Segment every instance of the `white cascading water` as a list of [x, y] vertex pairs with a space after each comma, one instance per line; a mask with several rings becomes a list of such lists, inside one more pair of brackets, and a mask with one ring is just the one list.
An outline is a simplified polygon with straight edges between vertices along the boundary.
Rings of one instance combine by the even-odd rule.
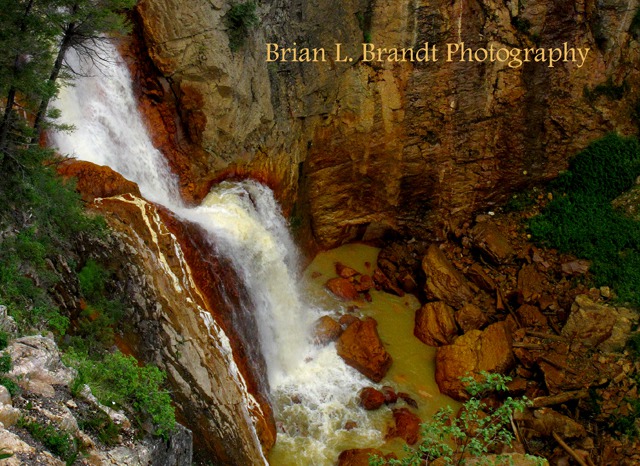
[[[127, 66], [110, 43], [104, 50], [110, 54], [108, 66], [87, 70], [70, 86], [63, 88], [54, 106], [61, 110], [61, 122], [75, 126], [74, 132], [52, 134], [52, 144], [64, 154], [111, 168], [138, 185], [144, 197], [168, 208], [180, 217], [199, 224], [209, 232], [212, 241], [231, 262], [249, 292], [259, 331], [260, 346], [266, 362], [272, 398], [280, 427], [278, 442], [304, 442], [304, 457], [296, 458], [296, 464], [308, 465], [334, 464], [338, 452], [335, 437], [348, 419], [358, 422], [357, 434], [361, 442], [372, 444], [380, 441], [380, 432], [373, 428], [362, 410], [355, 409], [354, 396], [363, 386], [371, 384], [364, 377], [344, 364], [333, 347], [317, 348], [310, 341], [310, 328], [321, 312], [304, 302], [298, 289], [298, 269], [297, 252], [278, 205], [269, 189], [256, 182], [223, 183], [214, 188], [198, 207], [185, 207], [179, 193], [177, 179], [171, 172], [162, 154], [154, 148], [138, 111]], [[82, 66], [73, 52], [66, 58], [74, 69]]]

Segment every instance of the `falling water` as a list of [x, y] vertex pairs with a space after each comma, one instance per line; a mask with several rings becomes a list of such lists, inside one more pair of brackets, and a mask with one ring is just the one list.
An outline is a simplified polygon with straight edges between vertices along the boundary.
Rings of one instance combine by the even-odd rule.
[[[109, 45], [104, 48], [111, 56], [109, 67], [88, 70], [70, 86], [63, 89], [54, 105], [61, 110], [63, 122], [76, 126], [72, 133], [54, 133], [52, 143], [62, 152], [79, 159], [110, 167], [128, 179], [137, 183], [143, 196], [170, 209], [178, 216], [199, 224], [208, 231], [212, 241], [229, 260], [249, 291], [251, 304], [257, 323], [261, 350], [266, 362], [274, 407], [281, 422], [279, 441], [287, 442], [304, 437], [307, 459], [301, 458], [299, 464], [334, 464], [337, 446], [331, 447], [334, 438], [347, 420], [357, 420], [359, 428], [352, 435], [357, 435], [368, 443], [380, 441], [380, 433], [371, 427], [364, 414], [353, 405], [354, 393], [369, 383], [358, 373], [347, 367], [337, 355], [334, 347], [316, 348], [310, 341], [309, 332], [320, 311], [304, 301], [298, 290], [298, 267], [297, 254], [279, 207], [270, 190], [257, 182], [223, 183], [214, 188], [199, 206], [192, 208], [186, 207], [180, 198], [177, 181], [160, 152], [154, 148], [139, 114], [132, 90], [129, 72], [113, 46]], [[67, 58], [73, 68], [82, 66], [72, 54]]]

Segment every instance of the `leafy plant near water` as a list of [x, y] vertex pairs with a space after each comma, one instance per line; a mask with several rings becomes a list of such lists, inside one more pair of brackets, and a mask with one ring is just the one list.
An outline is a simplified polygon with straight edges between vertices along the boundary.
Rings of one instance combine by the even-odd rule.
[[[438, 459], [446, 466], [464, 465], [468, 459], [482, 457], [505, 445], [511, 445], [514, 439], [511, 429], [511, 423], [514, 412], [524, 410], [528, 402], [526, 398], [516, 399], [508, 396], [499, 407], [490, 407], [481, 400], [491, 393], [508, 391], [506, 385], [512, 378], [496, 374], [481, 372], [483, 381], [478, 381], [472, 377], [461, 378], [472, 398], [463, 405], [460, 415], [456, 417], [450, 407], [439, 410], [433, 417], [431, 421], [422, 425], [422, 441], [415, 450], [407, 448], [409, 455], [401, 460], [392, 459], [388, 460], [377, 457], [370, 458], [370, 466], [420, 466]], [[543, 458], [531, 457], [540, 464], [544, 464]], [[504, 464], [499, 457], [495, 464]]]
[[258, 24], [258, 18], [256, 14], [256, 3], [252, 1], [248, 1], [243, 3], [236, 3], [232, 5], [228, 12], [224, 15], [223, 20], [228, 29], [229, 43], [230, 49], [235, 52], [241, 48], [249, 34], [249, 31]]
[[85, 384], [89, 385], [93, 393], [100, 402], [106, 406], [129, 411], [139, 426], [149, 419], [156, 427], [155, 435], [166, 437], [175, 427], [175, 415], [168, 392], [162, 389], [166, 375], [154, 366], [139, 366], [134, 357], [126, 356], [119, 352], [105, 355], [102, 360], [96, 360], [89, 357], [85, 354], [70, 352], [66, 358], [66, 362], [78, 370], [78, 375], [71, 387], [72, 394], [77, 395]]
[[611, 201], [634, 185], [635, 180], [640, 174], [640, 144], [636, 138], [625, 138], [612, 134], [592, 144], [573, 159], [568, 170], [553, 183], [554, 199], [541, 214], [530, 221], [529, 227], [534, 239], [545, 245], [592, 261], [592, 271], [598, 286], [612, 285], [621, 300], [640, 306], [640, 223], [613, 209]]

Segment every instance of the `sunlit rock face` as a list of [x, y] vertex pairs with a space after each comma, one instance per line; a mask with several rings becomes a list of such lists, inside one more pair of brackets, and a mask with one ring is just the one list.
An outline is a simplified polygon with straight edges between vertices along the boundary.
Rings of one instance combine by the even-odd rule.
[[[232, 269], [216, 257], [199, 227], [177, 218], [168, 211], [131, 194], [95, 200], [92, 208], [105, 216], [115, 234], [108, 259], [118, 265], [117, 270], [124, 287], [128, 307], [124, 337], [118, 341], [123, 350], [132, 352], [141, 359], [155, 363], [167, 373], [180, 421], [193, 430], [196, 450], [221, 464], [261, 464], [265, 463], [263, 451], [269, 451], [275, 440], [275, 429], [271, 409], [264, 396], [268, 388], [262, 381], [263, 364], [257, 348], [251, 348], [243, 339], [240, 323], [232, 321], [241, 317], [230, 314], [244, 291]], [[231, 324], [237, 328], [230, 331]]]
[[[477, 210], [488, 209], [506, 200], [514, 192], [555, 176], [575, 153], [610, 130], [628, 133], [636, 131], [632, 108], [638, 97], [639, 43], [629, 28], [639, 2], [626, 0], [561, 2], [542, 0], [528, 2], [477, 0], [389, 2], [346, 1], [298, 2], [279, 0], [259, 5], [260, 22], [241, 49], [231, 53], [223, 17], [232, 2], [196, 0], [187, 3], [174, 0], [144, 0], [137, 6], [148, 53], [161, 74], [170, 80], [185, 137], [206, 150], [197, 163], [199, 177], [206, 180], [239, 168], [271, 177], [280, 197], [290, 205], [298, 198], [298, 213], [309, 220], [317, 243], [325, 247], [361, 237], [376, 237], [391, 229], [409, 235], [432, 236], [455, 228]], [[381, 63], [373, 62], [265, 63], [267, 42], [326, 48], [331, 56], [336, 42], [342, 43], [344, 52], [358, 58], [365, 35], [380, 47], [418, 47], [428, 42], [440, 51], [438, 63]], [[590, 50], [582, 68], [577, 63], [530, 63], [511, 69], [506, 62], [445, 62], [447, 44], [460, 42], [469, 47], [561, 47], [565, 44]]]

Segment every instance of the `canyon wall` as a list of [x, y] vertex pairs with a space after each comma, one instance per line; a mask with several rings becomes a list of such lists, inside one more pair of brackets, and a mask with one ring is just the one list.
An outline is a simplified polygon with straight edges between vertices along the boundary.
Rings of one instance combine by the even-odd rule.
[[[317, 1], [272, 0], [258, 3], [259, 25], [251, 29], [244, 45], [232, 53], [224, 17], [232, 3], [225, 0], [142, 0], [136, 8], [146, 49], [164, 90], [149, 107], [171, 99], [178, 114], [172, 139], [201, 149], [183, 157], [183, 178], [197, 187], [233, 173], [268, 179], [289, 211], [295, 206], [294, 215], [310, 223], [314, 239], [323, 248], [361, 237], [374, 238], [391, 231], [424, 237], [442, 235], [464, 222], [473, 212], [490, 209], [506, 201], [515, 192], [548, 180], [566, 167], [569, 158], [593, 140], [612, 130], [625, 134], [636, 132], [640, 48], [634, 18], [639, 6], [638, 0], [574, 0], [560, 3], [552, 0], [417, 0], [397, 2], [379, 0]], [[357, 58], [364, 39], [382, 47], [422, 46], [426, 41], [444, 51], [448, 43], [464, 42], [467, 47], [561, 47], [563, 43], [590, 49], [586, 65], [529, 63], [515, 69], [502, 62], [445, 62], [443, 52], [438, 63], [337, 62], [301, 63], [266, 63], [266, 43], [328, 48], [330, 56], [335, 43], [343, 43], [343, 50]]]
[[77, 187], [92, 210], [105, 217], [112, 233], [98, 244], [88, 244], [86, 252], [117, 273], [117, 280], [126, 308], [117, 343], [123, 352], [133, 354], [140, 360], [155, 364], [167, 373], [178, 420], [192, 430], [196, 459], [228, 465], [266, 464], [265, 455], [275, 442], [275, 426], [270, 405], [263, 358], [247, 334], [256, 335], [255, 324], [248, 316], [242, 315], [240, 302], [246, 293], [232, 266], [219, 257], [201, 228], [140, 197], [138, 187], [110, 169], [87, 162], [72, 161], [61, 164], [59, 170], [62, 175], [78, 177]]

